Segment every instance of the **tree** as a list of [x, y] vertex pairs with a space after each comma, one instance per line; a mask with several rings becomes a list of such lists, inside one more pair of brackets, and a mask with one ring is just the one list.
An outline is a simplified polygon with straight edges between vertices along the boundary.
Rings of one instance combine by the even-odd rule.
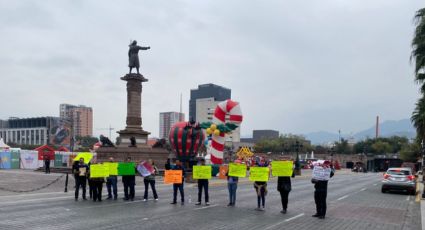
[[372, 149], [376, 152], [374, 153], [382, 154], [389, 153], [393, 150], [392, 149], [391, 145], [387, 142], [381, 141], [377, 141], [372, 145]]
[[[416, 26], [414, 36], [412, 42], [412, 47], [411, 60], [414, 60], [415, 64], [415, 79], [418, 84], [421, 84], [420, 88], [423, 95], [425, 92], [425, 8], [424, 8], [417, 11], [414, 18]], [[417, 101], [415, 109], [412, 114], [411, 120], [417, 131], [417, 141], [422, 142], [425, 138], [425, 100], [424, 95]]]
[[347, 154], [348, 154], [352, 153], [352, 149], [350, 145], [348, 144], [348, 140], [345, 140], [343, 137], [340, 142], [336, 142], [334, 143], [335, 145], [335, 149], [336, 153]]
[[418, 158], [421, 154], [420, 153], [420, 146], [418, 143], [414, 142], [415, 143], [408, 144], [404, 146], [403, 147], [400, 152], [400, 157], [403, 161], [408, 162], [416, 162]]
[[279, 153], [283, 153], [296, 152], [295, 145], [296, 141], [298, 141], [302, 146], [303, 147], [299, 149], [300, 154], [302, 152], [309, 152], [313, 149], [310, 143], [310, 141], [306, 140], [305, 137], [298, 135], [288, 134], [284, 134], [277, 138], [271, 139], [263, 139], [256, 143], [254, 149], [255, 147], [255, 151], [260, 152], [267, 153], [265, 152]]
[[425, 36], [425, 7], [416, 12], [414, 19], [416, 26], [414, 37], [412, 41], [412, 47], [411, 60], [414, 60], [415, 64], [415, 79], [417, 83], [422, 84], [421, 89], [422, 93], [425, 93]]

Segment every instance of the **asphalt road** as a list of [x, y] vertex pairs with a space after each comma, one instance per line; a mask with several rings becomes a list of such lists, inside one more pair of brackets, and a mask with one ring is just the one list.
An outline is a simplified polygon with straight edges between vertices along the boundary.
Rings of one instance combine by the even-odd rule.
[[292, 182], [292, 190], [289, 197], [288, 214], [280, 214], [281, 206], [280, 197], [276, 189], [276, 177], [269, 182], [265, 211], [256, 211], [256, 194], [251, 182], [247, 181], [240, 182], [238, 187], [236, 207], [227, 207], [228, 199], [227, 184], [223, 181], [215, 180], [210, 182], [210, 206], [194, 206], [197, 196], [197, 188], [195, 184], [185, 184], [186, 205], [171, 205], [172, 195], [172, 185], [157, 184], [159, 201], [153, 201], [151, 196], [149, 202], [142, 202], [143, 186], [140, 182], [136, 187], [136, 199], [132, 202], [126, 202], [122, 200], [122, 184], [119, 183], [119, 200], [115, 201], [105, 200], [101, 202], [83, 201], [74, 202], [73, 191], [65, 193], [61, 190], [24, 194], [0, 193], [0, 229], [155, 229], [261, 229], [265, 230], [274, 229], [389, 229], [421, 229], [420, 212], [420, 204], [415, 201], [415, 197], [404, 194], [380, 193], [380, 182], [382, 174], [371, 173], [363, 174], [337, 172], [334, 178], [330, 179], [327, 198], [328, 208], [326, 219], [322, 220], [310, 216], [316, 212], [313, 197], [313, 185], [308, 177], [297, 177]]

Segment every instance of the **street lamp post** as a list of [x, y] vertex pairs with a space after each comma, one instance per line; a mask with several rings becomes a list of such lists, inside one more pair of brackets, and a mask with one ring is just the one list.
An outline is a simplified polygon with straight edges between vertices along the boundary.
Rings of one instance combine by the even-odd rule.
[[299, 153], [300, 149], [304, 146], [301, 144], [300, 144], [298, 140], [297, 140], [294, 145], [292, 145], [293, 148], [296, 152], [296, 156], [295, 167], [294, 171], [295, 175], [301, 175], [301, 171], [300, 162]]

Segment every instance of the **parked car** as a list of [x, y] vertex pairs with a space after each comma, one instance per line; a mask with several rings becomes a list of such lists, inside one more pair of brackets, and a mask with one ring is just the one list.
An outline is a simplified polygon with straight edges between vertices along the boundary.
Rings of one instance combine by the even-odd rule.
[[383, 194], [384, 193], [388, 191], [405, 191], [409, 193], [411, 195], [415, 195], [416, 193], [416, 178], [412, 171], [412, 170], [413, 169], [405, 167], [407, 168], [389, 168], [384, 174], [384, 178], [382, 181], [382, 186], [381, 190]]

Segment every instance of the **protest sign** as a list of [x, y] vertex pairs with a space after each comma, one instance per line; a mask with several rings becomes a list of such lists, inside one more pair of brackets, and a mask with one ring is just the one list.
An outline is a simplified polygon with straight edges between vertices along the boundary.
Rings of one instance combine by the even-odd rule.
[[120, 162], [119, 164], [118, 162], [118, 175], [122, 176], [127, 175], [135, 175], [135, 164], [134, 162], [124, 163]]
[[228, 171], [228, 167], [227, 165], [223, 165], [219, 167], [219, 179], [227, 179], [227, 176], [226, 175]]
[[182, 170], [165, 170], [164, 183], [167, 184], [172, 184], [176, 183], [177, 184], [181, 184], [182, 182]]
[[109, 167], [107, 165], [99, 164], [93, 164], [91, 165], [90, 166], [90, 178], [99, 178], [108, 177], [109, 175]]
[[139, 172], [141, 176], [146, 177], [152, 174], [151, 173], [151, 172], [148, 171], [144, 165], [140, 164], [137, 166], [137, 171]]
[[251, 167], [250, 170], [249, 180], [251, 181], [255, 181], [266, 182], [269, 180], [269, 168], [267, 167]]
[[142, 163], [143, 167], [145, 167], [147, 171], [151, 173], [152, 174], [156, 173], [153, 171], [155, 171], [154, 168], [149, 162], [145, 161], [143, 162]]
[[79, 161], [81, 157], [82, 158], [84, 159], [84, 163], [87, 164], [88, 164], [93, 157], [92, 153], [86, 152], [80, 152], [82, 153], [78, 153], [78, 154], [74, 159], [74, 161]]
[[193, 166], [193, 179], [211, 179], [212, 169], [213, 168], [209, 165], [210, 166]]
[[118, 163], [108, 162], [104, 162], [104, 165], [109, 168], [109, 175], [113, 176], [117, 176], [118, 174]]
[[272, 164], [272, 175], [275, 176], [283, 176], [287, 177], [292, 176], [293, 172], [293, 162], [291, 161], [274, 161], [270, 164]]
[[317, 165], [315, 166], [314, 167], [312, 173], [312, 178], [317, 180], [324, 181], [328, 181], [330, 178], [331, 170], [332, 169], [328, 167], [324, 167]]
[[229, 166], [229, 176], [240, 177], [246, 177], [246, 165], [244, 164], [238, 164], [230, 163]]

